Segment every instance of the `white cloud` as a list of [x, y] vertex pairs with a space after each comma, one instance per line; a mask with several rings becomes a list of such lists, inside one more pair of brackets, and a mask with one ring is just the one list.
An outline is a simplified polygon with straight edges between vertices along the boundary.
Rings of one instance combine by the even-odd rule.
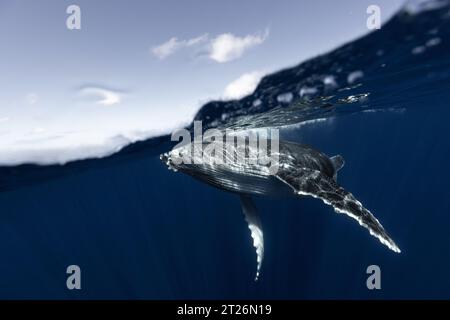
[[82, 89], [81, 89], [80, 93], [84, 96], [88, 96], [95, 97], [96, 99], [96, 103], [101, 105], [108, 106], [114, 105], [120, 103], [122, 99], [121, 94], [118, 92], [106, 89], [99, 87], [87, 87]]
[[185, 46], [188, 46], [186, 47], [197, 45], [207, 41], [209, 36], [208, 34], [203, 34], [203, 35], [184, 41]]
[[243, 97], [252, 93], [256, 88], [259, 82], [264, 74], [260, 71], [256, 71], [254, 72], [246, 73], [242, 75], [237, 79], [232, 82], [226, 86], [224, 93], [224, 99], [239, 99]]
[[241, 57], [245, 51], [253, 47], [262, 44], [267, 38], [269, 33], [267, 29], [264, 34], [254, 35], [248, 35], [244, 37], [236, 36], [230, 33], [221, 34], [212, 40], [210, 46], [209, 57], [216, 62], [223, 63], [231, 61], [237, 59]]
[[40, 128], [36, 128], [31, 132], [33, 135], [31, 139], [13, 140], [6, 144], [0, 143], [0, 166], [9, 166], [33, 163], [33, 164], [46, 165], [58, 164], [62, 165], [72, 161], [79, 160], [101, 158], [106, 157], [118, 152], [126, 146], [135, 142], [144, 140], [150, 137], [161, 135], [160, 133], [149, 131], [135, 132], [131, 132], [127, 134], [119, 134], [111, 136], [106, 136], [96, 131], [86, 131], [67, 133], [59, 133], [55, 135]]
[[166, 42], [160, 45], [153, 47], [151, 51], [158, 58], [162, 60], [173, 54], [177, 51], [183, 48], [190, 47], [206, 42], [208, 39], [208, 34], [204, 34], [202, 35], [191, 39], [185, 40], [180, 40], [174, 36]]
[[152, 48], [151, 51], [158, 59], [163, 60], [180, 50], [186, 48], [200, 46], [206, 51], [209, 58], [214, 61], [220, 63], [228, 62], [239, 58], [249, 49], [263, 43], [267, 38], [270, 30], [266, 29], [265, 33], [247, 35], [242, 37], [229, 33], [220, 34], [214, 38], [210, 39], [208, 33], [197, 37], [185, 40], [181, 40], [176, 37], [172, 37], [166, 42]]
[[177, 38], [174, 37], [172, 38], [166, 42], [158, 46], [152, 48], [152, 53], [157, 57], [162, 60], [174, 53], [178, 48], [179, 46], [179, 42]]
[[4, 123], [9, 121], [10, 119], [7, 117], [1, 117], [0, 119], [0, 123]]

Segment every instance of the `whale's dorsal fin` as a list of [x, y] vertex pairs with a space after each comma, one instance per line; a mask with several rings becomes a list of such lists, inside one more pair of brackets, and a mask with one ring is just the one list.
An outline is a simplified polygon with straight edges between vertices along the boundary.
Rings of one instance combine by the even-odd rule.
[[280, 180], [288, 185], [299, 195], [307, 195], [321, 199], [324, 203], [332, 206], [336, 212], [345, 214], [358, 221], [359, 224], [369, 230], [370, 234], [379, 239], [379, 241], [395, 252], [400, 252], [399, 248], [386, 232], [383, 227], [370, 211], [363, 207], [363, 205], [351, 194], [338, 185], [335, 180], [325, 175], [319, 171], [306, 168], [299, 168], [296, 170], [291, 170], [291, 172], [279, 171], [276, 176]]
[[259, 277], [263, 259], [264, 253], [264, 240], [262, 227], [260, 219], [255, 205], [251, 197], [247, 195], [241, 194], [240, 196], [242, 208], [246, 220], [249, 228], [251, 232], [251, 236], [253, 240], [253, 246], [255, 247], [257, 256], [257, 269], [255, 279], [256, 282]]
[[344, 167], [345, 163], [344, 159], [341, 155], [337, 155], [330, 158], [336, 171], [338, 171]]
[[335, 172], [333, 178], [336, 182], [337, 180], [337, 172], [344, 167], [345, 163], [344, 159], [341, 155], [337, 155], [330, 158], [330, 160], [334, 166]]

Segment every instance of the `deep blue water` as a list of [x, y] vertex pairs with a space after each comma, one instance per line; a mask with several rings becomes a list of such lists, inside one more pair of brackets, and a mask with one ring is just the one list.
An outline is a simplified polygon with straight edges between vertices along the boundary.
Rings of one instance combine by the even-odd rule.
[[[203, 108], [196, 117], [214, 126], [233, 122], [238, 115], [257, 115], [284, 106], [276, 99], [281, 93], [294, 92], [296, 96], [286, 110], [299, 101], [303, 104], [296, 114], [302, 120], [325, 118], [329, 120], [282, 131], [283, 138], [309, 144], [329, 155], [342, 154], [347, 163], [339, 173], [338, 181], [376, 215], [402, 250], [401, 255], [391, 252], [349, 218], [338, 214], [318, 200], [309, 198], [256, 198], [256, 204], [261, 213], [265, 234], [265, 258], [260, 280], [254, 283], [255, 255], [237, 196], [204, 185], [183, 174], [169, 171], [159, 159], [159, 154], [172, 148], [168, 136], [133, 145], [108, 159], [82, 161], [62, 166], [41, 167], [29, 166], [0, 168], [0, 298], [124, 298], [128, 299], [221, 298], [351, 298], [355, 299], [404, 298], [450, 298], [450, 191], [448, 187], [450, 150], [448, 119], [450, 115], [450, 14], [447, 6], [415, 15], [398, 14], [380, 30], [325, 55], [265, 78], [252, 96], [236, 102], [212, 102]], [[73, 263], [82, 268], [82, 291], [69, 291], [66, 287], [66, 267]], [[380, 265], [382, 289], [371, 291], [366, 288], [366, 267], [373, 264]], [[304, 86], [317, 88], [317, 92], [307, 101], [297, 93]], [[361, 70], [364, 76], [350, 86], [347, 82], [348, 73]], [[339, 99], [366, 93], [370, 96], [352, 103], [341, 103]], [[333, 75], [336, 86], [323, 85], [324, 76]], [[437, 38], [439, 43], [425, 46], [428, 41]], [[254, 99], [261, 99], [261, 104], [255, 106]]]

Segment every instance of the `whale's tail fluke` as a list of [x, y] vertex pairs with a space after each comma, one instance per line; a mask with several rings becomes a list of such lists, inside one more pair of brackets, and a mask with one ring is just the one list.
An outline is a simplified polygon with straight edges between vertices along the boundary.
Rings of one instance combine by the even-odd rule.
[[323, 174], [322, 172], [306, 168], [298, 168], [300, 169], [288, 172], [280, 171], [276, 174], [278, 178], [293, 188], [295, 192], [300, 195], [308, 195], [320, 199], [325, 203], [332, 206], [336, 212], [345, 214], [358, 221], [359, 224], [369, 230], [370, 234], [379, 239], [379, 241], [395, 252], [400, 252], [400, 249], [387, 233], [379, 222], [370, 211], [365, 208], [353, 195], [338, 185], [335, 180]]

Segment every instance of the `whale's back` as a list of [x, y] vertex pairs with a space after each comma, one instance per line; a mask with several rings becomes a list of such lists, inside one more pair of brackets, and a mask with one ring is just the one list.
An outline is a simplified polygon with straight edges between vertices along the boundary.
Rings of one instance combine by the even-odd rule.
[[[274, 163], [263, 165], [257, 165], [245, 163], [235, 163], [211, 164], [206, 162], [199, 164], [191, 164], [187, 166], [179, 166], [178, 169], [198, 180], [223, 190], [237, 193], [252, 194], [271, 196], [293, 195], [292, 189], [275, 176], [277, 175], [269, 174], [268, 167]], [[279, 141], [278, 162], [277, 171], [295, 171], [302, 168], [305, 168], [318, 171], [331, 178], [335, 177], [337, 170], [332, 160], [324, 154], [314, 149], [309, 146], [286, 141]]]
[[[336, 167], [334, 161], [324, 154], [307, 145], [286, 141], [280, 141], [279, 149], [280, 157], [279, 161], [281, 165], [279, 170], [292, 170], [300, 168], [305, 168], [321, 172], [323, 174], [331, 178], [335, 176], [337, 171], [343, 166]], [[339, 156], [341, 160], [343, 158]]]

